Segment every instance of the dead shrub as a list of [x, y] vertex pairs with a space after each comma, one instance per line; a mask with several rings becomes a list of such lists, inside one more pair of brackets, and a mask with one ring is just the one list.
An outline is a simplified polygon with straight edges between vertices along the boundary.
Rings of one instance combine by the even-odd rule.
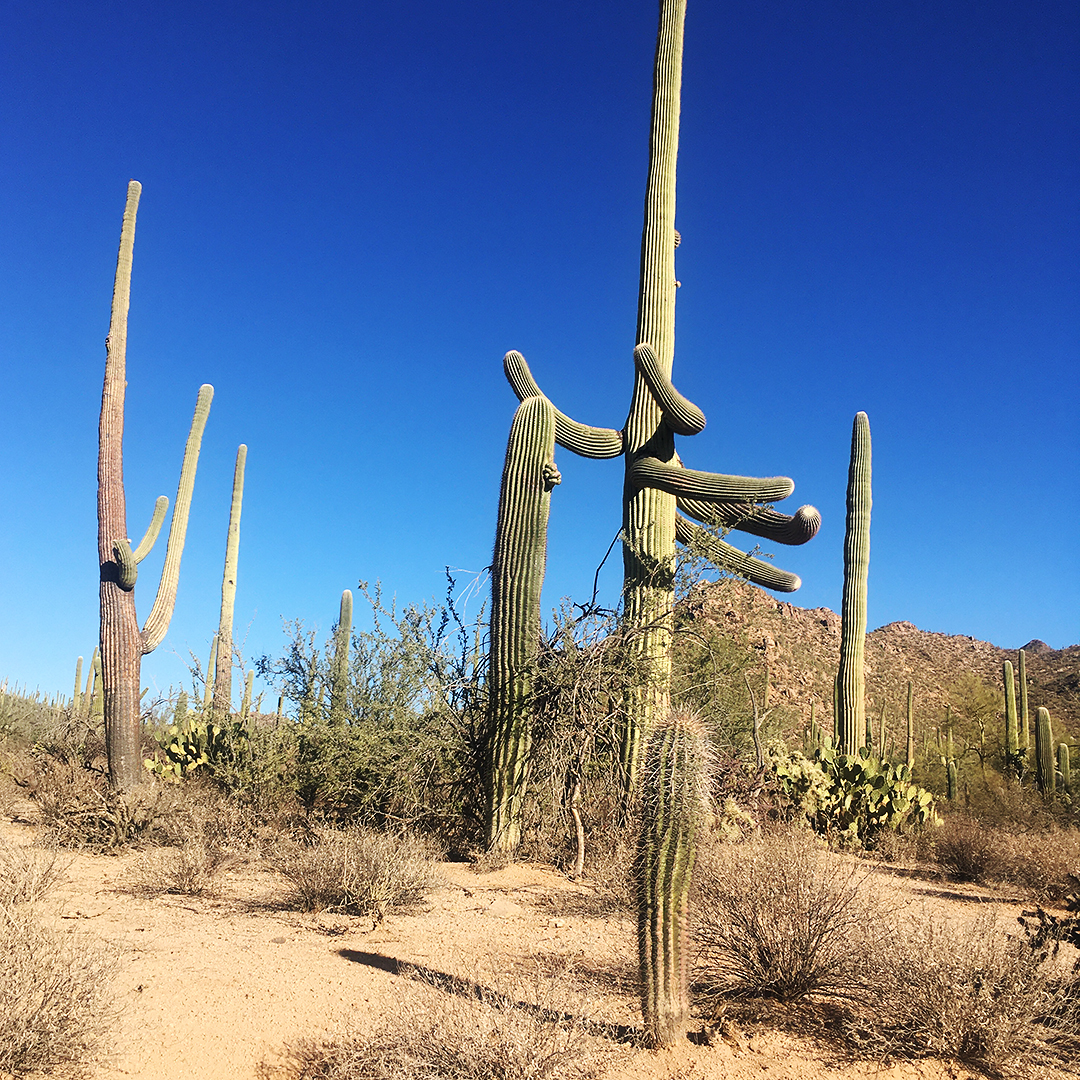
[[732, 845], [720, 845], [703, 855], [697, 873], [697, 914], [694, 931], [697, 947], [696, 982], [715, 1015], [723, 1011], [725, 999], [762, 996], [788, 1004], [805, 998], [858, 999], [864, 991], [862, 974], [868, 959], [882, 936], [882, 910], [859, 893], [869, 873], [853, 859], [832, 853], [805, 831], [791, 830]]
[[105, 998], [107, 986], [115, 968], [115, 960], [86, 938], [72, 934], [60, 934], [44, 926], [29, 907], [0, 907], [0, 1074], [21, 1074], [60, 1065], [76, 1069], [93, 1053], [107, 1029], [112, 1016]]
[[180, 848], [164, 849], [141, 853], [123, 882], [124, 890], [140, 896], [156, 896], [167, 894], [195, 897], [211, 897], [219, 894], [219, 875], [238, 862], [237, 856], [208, 845], [201, 837], [187, 841]]
[[435, 881], [433, 862], [434, 850], [429, 842], [408, 834], [381, 833], [362, 827], [338, 830], [323, 827], [315, 830], [316, 843], [312, 846], [293, 844], [272, 856], [273, 865], [292, 885], [291, 904], [303, 911], [316, 912], [329, 911], [373, 916], [380, 920], [391, 908], [406, 907], [419, 901]]
[[42, 898], [54, 885], [65, 869], [55, 847], [38, 848], [17, 846], [0, 841], [0, 908], [9, 908], [17, 904], [32, 903]]
[[938, 865], [949, 874], [961, 880], [982, 883], [1000, 879], [1005, 863], [1001, 831], [982, 826], [976, 819], [963, 815], [956, 814], [947, 816], [932, 833], [931, 840], [933, 855]]
[[[493, 989], [468, 980], [439, 980], [439, 998], [412, 1001], [390, 1015], [372, 1036], [347, 1036], [300, 1044], [292, 1049], [287, 1080], [586, 1080], [600, 1075], [618, 1051], [589, 1033], [590, 1022], [583, 1014], [580, 1000], [567, 1000], [565, 973], [545, 977], [538, 972], [535, 979]], [[263, 1069], [262, 1076], [280, 1077], [282, 1072]]]
[[1024, 939], [1007, 934], [995, 911], [983, 911], [972, 921], [954, 925], [923, 915], [904, 920], [867, 970], [870, 1009], [848, 1029], [862, 1046], [902, 1057], [932, 1056], [953, 1059], [1000, 1076], [1020, 1076], [1035, 1066], [1057, 1058], [1069, 1061], [1080, 1047], [1080, 1017], [1059, 972]]

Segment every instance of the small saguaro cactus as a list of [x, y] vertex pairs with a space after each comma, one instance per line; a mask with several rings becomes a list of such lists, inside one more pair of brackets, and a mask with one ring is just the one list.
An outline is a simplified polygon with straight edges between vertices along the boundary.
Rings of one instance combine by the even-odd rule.
[[90, 689], [87, 696], [87, 715], [93, 719], [102, 719], [105, 715], [105, 704], [103, 680], [103, 671], [100, 650], [96, 647], [91, 659]]
[[347, 589], [342, 592], [339, 610], [339, 617], [334, 635], [334, 649], [331, 662], [330, 679], [330, 723], [345, 723], [348, 715], [349, 659], [352, 630], [353, 602], [352, 591]]
[[641, 777], [640, 830], [635, 867], [638, 914], [638, 934], [641, 1003], [647, 1037], [654, 1047], [669, 1046], [685, 1032], [689, 1017], [687, 918], [688, 898], [699, 833], [707, 811], [709, 786], [708, 745], [702, 726], [689, 715], [677, 714], [658, 722], [649, 738]]
[[140, 562], [147, 556], [158, 536], [169, 503], [165, 496], [158, 497], [149, 527], [134, 551], [128, 538], [122, 452], [126, 374], [126, 341], [135, 227], [141, 185], [135, 181], [129, 182], [114, 285], [99, 428], [98, 484], [98, 555], [100, 570], [100, 641], [106, 745], [110, 782], [117, 790], [137, 787], [145, 778], [141, 752], [140, 693], [140, 658], [157, 647], [164, 638], [173, 612], [199, 449], [213, 394], [212, 386], [201, 386], [185, 450], [162, 573], [153, 607], [140, 631], [133, 596]]
[[907, 686], [906, 745], [905, 762], [909, 769], [914, 766], [914, 725], [913, 702], [913, 686], [912, 681], [908, 679]]
[[521, 401], [512, 422], [502, 476], [492, 573], [492, 602], [488, 680], [489, 710], [489, 741], [485, 774], [487, 845], [493, 850], [512, 852], [520, 842], [522, 802], [527, 782], [532, 733], [531, 692], [541, 631], [540, 600], [546, 561], [547, 529], [552, 488], [562, 480], [553, 459], [556, 428], [555, 409], [545, 397], [534, 395]]
[[864, 652], [867, 622], [867, 589], [870, 547], [871, 487], [871, 440], [867, 413], [859, 412], [854, 418], [847, 495], [840, 659], [838, 675], [838, 748], [842, 753], [853, 755], [865, 723], [865, 689]]
[[245, 687], [242, 698], [240, 717], [240, 721], [242, 725], [246, 725], [249, 719], [251, 709], [255, 671], [252, 669], [248, 671], [245, 682]]
[[79, 656], [77, 660], [72, 703], [72, 715], [79, 715], [81, 711], [81, 691], [82, 685], [81, 680], [81, 676], [83, 661], [83, 657]]
[[1035, 750], [1036, 782], [1039, 790], [1047, 799], [1054, 795], [1056, 787], [1055, 755], [1050, 714], [1046, 707], [1039, 707], [1036, 712], [1035, 733]]
[[1005, 749], [1004, 747], [1006, 775], [1019, 774], [1020, 770], [1019, 739], [1015, 683], [1012, 662], [1006, 658], [1003, 663], [1003, 674], [1005, 709]]
[[235, 464], [222, 584], [216, 668], [212, 675], [214, 681], [212, 709], [216, 722], [223, 722], [231, 712], [233, 653], [233, 637], [232, 633], [236, 590], [242, 505], [247, 446], [242, 443], [238, 448]]
[[1061, 779], [1061, 784], [1064, 794], [1071, 798], [1074, 794], [1072, 785], [1070, 761], [1070, 749], [1067, 743], [1061, 742], [1057, 748], [1057, 772]]

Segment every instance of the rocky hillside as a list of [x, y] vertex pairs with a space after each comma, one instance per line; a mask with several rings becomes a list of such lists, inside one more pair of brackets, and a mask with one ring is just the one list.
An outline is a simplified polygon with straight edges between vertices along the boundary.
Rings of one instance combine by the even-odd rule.
[[[841, 616], [826, 608], [804, 609], [776, 598], [762, 590], [742, 582], [725, 581], [698, 589], [686, 603], [688, 613], [753, 648], [761, 658], [761, 682], [768, 671], [770, 705], [787, 713], [786, 727], [800, 727], [809, 721], [811, 700], [815, 702], [815, 713], [828, 733], [832, 730], [833, 683], [839, 654]], [[905, 728], [907, 680], [913, 683], [915, 723], [919, 739], [941, 723], [949, 694], [966, 672], [1001, 693], [1003, 660], [1010, 659], [1017, 666], [1017, 653], [970, 637], [925, 631], [908, 622], [894, 622], [868, 633], [866, 648], [866, 687], [868, 711], [876, 718], [885, 704], [889, 731], [896, 737]], [[1038, 706], [1049, 708], [1058, 740], [1080, 742], [1080, 644], [1056, 651], [1037, 639], [1024, 646], [1031, 717]]]

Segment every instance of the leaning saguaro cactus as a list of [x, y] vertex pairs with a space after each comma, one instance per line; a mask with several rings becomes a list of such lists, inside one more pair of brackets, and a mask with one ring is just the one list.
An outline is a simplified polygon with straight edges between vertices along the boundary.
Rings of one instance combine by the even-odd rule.
[[707, 744], [702, 727], [688, 715], [676, 715], [657, 722], [648, 742], [641, 778], [640, 830], [635, 869], [638, 904], [638, 931], [641, 1003], [647, 1036], [655, 1047], [670, 1045], [684, 1032], [689, 1018], [688, 979], [687, 908], [698, 833], [707, 807], [708, 791]]
[[219, 723], [226, 719], [231, 711], [232, 670], [233, 666], [233, 639], [232, 632], [235, 602], [242, 505], [247, 446], [242, 443], [238, 448], [235, 465], [221, 594], [221, 606], [217, 642], [216, 669], [212, 674], [214, 682], [212, 708], [215, 719]]
[[163, 569], [153, 608], [140, 631], [133, 599], [139, 564], [153, 547], [169, 504], [165, 495], [158, 498], [148, 530], [134, 551], [128, 538], [122, 452], [126, 379], [126, 339], [135, 225], [141, 184], [129, 182], [115, 280], [109, 333], [106, 343], [106, 362], [99, 430], [98, 487], [98, 553], [100, 569], [100, 639], [106, 744], [110, 781], [114, 787], [124, 789], [138, 785], [145, 775], [142, 762], [140, 716], [140, 659], [163, 641], [172, 615], [199, 450], [214, 390], [208, 385], [201, 386], [184, 456]]
[[1039, 707], [1036, 712], [1035, 735], [1035, 750], [1036, 782], [1039, 790], [1047, 799], [1054, 795], [1056, 788], [1055, 754], [1050, 714], [1046, 707]]
[[554, 462], [555, 410], [546, 397], [533, 395], [522, 400], [512, 422], [501, 483], [495, 547], [492, 568], [492, 603], [488, 681], [489, 703], [489, 742], [485, 775], [487, 844], [493, 850], [513, 851], [520, 842], [522, 801], [528, 777], [528, 759], [531, 742], [531, 691], [541, 631], [540, 600], [546, 561], [546, 543], [551, 491], [561, 480]]
[[[671, 653], [676, 542], [693, 545], [717, 565], [773, 590], [792, 591], [799, 587], [799, 578], [747, 555], [676, 512], [677, 505], [689, 517], [723, 529], [737, 529], [783, 544], [801, 544], [816, 534], [821, 518], [812, 507], [802, 507], [793, 518], [759, 505], [788, 497], [795, 486], [787, 477], [757, 479], [700, 472], [684, 468], [675, 448], [675, 435], [695, 435], [705, 427], [704, 413], [677, 391], [671, 381], [674, 355], [675, 275], [675, 189], [679, 126], [685, 0], [661, 0], [654, 73], [648, 173], [641, 251], [634, 390], [627, 420], [621, 430], [587, 426], [555, 411], [555, 439], [564, 448], [590, 458], [625, 457], [623, 518], [624, 618], [636, 640], [646, 678], [629, 687], [622, 754], [627, 786], [633, 788], [642, 746], [653, 722], [670, 711]], [[503, 360], [507, 376], [520, 400], [542, 394], [520, 352], [509, 352]]]
[[864, 651], [867, 621], [867, 589], [870, 545], [871, 483], [871, 446], [869, 422], [866, 413], [860, 411], [854, 419], [847, 496], [840, 658], [838, 674], [838, 706], [837, 731], [838, 747], [843, 754], [856, 754], [859, 739], [865, 723], [865, 692]]

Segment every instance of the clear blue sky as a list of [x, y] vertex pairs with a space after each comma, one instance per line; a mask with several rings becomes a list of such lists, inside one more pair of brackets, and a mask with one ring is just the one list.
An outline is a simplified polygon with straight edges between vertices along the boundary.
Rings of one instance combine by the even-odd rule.
[[[95, 503], [97, 426], [112, 280], [127, 179], [143, 182], [132, 289], [125, 458], [130, 533], [141, 536], [157, 494], [172, 496], [198, 384], [215, 384], [174, 619], [166, 643], [143, 661], [144, 684], [161, 690], [183, 678], [188, 648], [204, 656], [216, 628], [233, 459], [240, 441], [249, 445], [236, 618], [247, 656], [280, 652], [282, 616], [330, 628], [342, 588], [378, 578], [403, 601], [441, 595], [445, 564], [480, 573], [490, 560], [500, 469], [515, 399], [500, 370], [503, 352], [520, 348], [549, 397], [578, 419], [619, 428], [629, 405], [656, 7], [654, 0], [344, 3], [8, 0], [0, 14], [0, 344], [5, 404], [0, 453], [0, 677], [69, 693], [76, 655], [92, 652], [98, 631]], [[795, 478], [794, 504], [815, 503], [825, 524], [806, 548], [778, 550], [777, 563], [803, 576], [800, 605], [840, 608], [845, 484], [853, 414], [866, 410], [875, 440], [870, 625], [901, 619], [1015, 648], [1036, 636], [1059, 648], [1080, 640], [1080, 482], [1077, 117], [1080, 10], [1073, 0], [736, 0], [688, 2], [677, 225], [682, 233], [675, 381], [709, 416], [707, 431], [679, 445], [691, 468]], [[588, 594], [595, 567], [619, 527], [622, 465], [558, 454], [565, 481], [553, 497], [546, 603]], [[141, 572], [136, 603], [145, 619], [164, 550], [163, 539]], [[608, 601], [618, 594], [617, 558], [602, 579]]]

